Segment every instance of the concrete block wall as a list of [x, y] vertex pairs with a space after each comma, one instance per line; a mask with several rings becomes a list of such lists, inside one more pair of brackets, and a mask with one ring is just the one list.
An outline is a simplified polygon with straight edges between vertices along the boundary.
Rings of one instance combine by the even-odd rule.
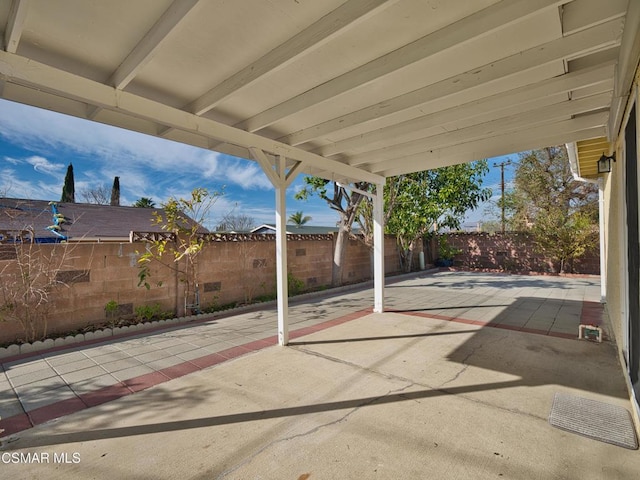
[[[138, 257], [147, 248], [145, 243], [82, 243], [63, 245], [37, 245], [33, 247], [48, 255], [65, 259], [60, 272], [67, 285], [57, 287], [51, 294], [50, 311], [48, 317], [48, 333], [66, 333], [80, 330], [89, 325], [107, 322], [105, 307], [108, 302], [117, 301], [122, 313], [133, 314], [137, 306], [159, 304], [165, 311], [180, 312], [184, 304], [184, 287], [176, 272], [155, 262], [151, 263], [150, 289], [138, 286]], [[201, 307], [249, 302], [257, 297], [275, 293], [276, 276], [275, 257], [275, 240], [262, 238], [254, 241], [235, 241], [231, 240], [208, 243], [197, 258], [200, 300]], [[287, 241], [289, 274], [302, 282], [307, 290], [325, 287], [331, 284], [334, 243], [334, 236], [295, 236]], [[349, 239], [343, 283], [354, 283], [371, 278], [371, 253], [361, 242]], [[386, 273], [399, 272], [398, 255], [394, 237], [386, 237], [385, 242]], [[7, 321], [0, 323], [0, 344], [23, 338], [23, 328], [14, 322]], [[5, 259], [0, 258], [0, 271], [8, 276], [15, 264], [10, 255]]]
[[[456, 256], [454, 265], [466, 268], [475, 269], [500, 270], [510, 272], [527, 272], [556, 273], [558, 268], [551, 259], [536, 251], [532, 237], [525, 233], [498, 233], [463, 232], [446, 234], [449, 244], [463, 252]], [[570, 263], [571, 269], [570, 273], [599, 275], [600, 271], [599, 262], [599, 250], [596, 248]]]

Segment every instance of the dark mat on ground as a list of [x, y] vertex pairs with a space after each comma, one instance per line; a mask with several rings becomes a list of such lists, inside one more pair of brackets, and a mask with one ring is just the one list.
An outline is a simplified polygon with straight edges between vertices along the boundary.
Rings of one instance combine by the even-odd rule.
[[556, 393], [548, 421], [552, 426], [593, 439], [630, 449], [638, 449], [638, 444], [634, 425], [631, 415], [625, 408], [577, 396], [561, 393]]

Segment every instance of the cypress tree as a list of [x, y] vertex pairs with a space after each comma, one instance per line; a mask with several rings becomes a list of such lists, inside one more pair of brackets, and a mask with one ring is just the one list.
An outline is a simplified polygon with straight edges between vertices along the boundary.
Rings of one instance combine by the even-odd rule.
[[71, 203], [75, 203], [75, 190], [73, 168], [72, 163], [70, 163], [68, 167], [64, 182], [61, 199], [61, 202]]
[[113, 206], [119, 206], [120, 204], [120, 190], [119, 177], [115, 176], [112, 188], [110, 205]]

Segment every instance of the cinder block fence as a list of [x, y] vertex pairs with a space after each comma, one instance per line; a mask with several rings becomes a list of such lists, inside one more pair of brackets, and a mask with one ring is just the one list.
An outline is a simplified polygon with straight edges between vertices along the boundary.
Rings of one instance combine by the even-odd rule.
[[[462, 252], [455, 257], [455, 266], [471, 269], [490, 270], [497, 270], [516, 273], [523, 272], [556, 273], [558, 266], [550, 259], [536, 249], [533, 238], [525, 233], [500, 233], [462, 232], [447, 234], [447, 240], [450, 246], [458, 249]], [[600, 275], [599, 252], [597, 247], [567, 264], [570, 273]]]
[[[110, 302], [117, 302], [119, 315], [132, 315], [138, 306], [159, 304], [163, 310], [182, 313], [184, 302], [184, 287], [176, 273], [153, 262], [149, 282], [151, 288], [138, 287], [138, 258], [148, 245], [143, 242], [130, 243], [35, 244], [32, 248], [54, 258], [64, 255], [64, 264], [57, 273], [58, 279], [66, 284], [51, 291], [47, 331], [51, 333], [65, 333], [107, 321], [105, 306]], [[200, 304], [203, 308], [234, 303], [249, 303], [257, 298], [272, 295], [275, 291], [275, 239], [273, 235], [221, 235], [218, 241], [208, 242], [197, 258]], [[331, 284], [334, 241], [334, 235], [288, 235], [288, 265], [290, 277], [305, 290], [321, 289]], [[349, 239], [343, 278], [344, 283], [355, 283], [370, 279], [372, 275], [370, 250], [359, 241]], [[16, 251], [13, 245], [0, 245], [0, 268], [6, 280], [16, 270]], [[385, 239], [385, 267], [387, 275], [400, 271], [395, 238], [390, 236]], [[0, 322], [0, 344], [23, 338], [23, 328], [15, 321]]]

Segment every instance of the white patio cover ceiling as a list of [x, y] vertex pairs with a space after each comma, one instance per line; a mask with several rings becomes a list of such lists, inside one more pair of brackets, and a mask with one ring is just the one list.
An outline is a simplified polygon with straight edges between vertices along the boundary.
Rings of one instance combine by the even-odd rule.
[[198, 0], [0, 0], [0, 94], [3, 98], [247, 158], [281, 155], [299, 164], [299, 171], [341, 181], [381, 182], [383, 177], [607, 135], [616, 128], [624, 98], [624, 75], [616, 74], [636, 46], [637, 13], [625, 28], [626, 9], [637, 11], [637, 0]]

